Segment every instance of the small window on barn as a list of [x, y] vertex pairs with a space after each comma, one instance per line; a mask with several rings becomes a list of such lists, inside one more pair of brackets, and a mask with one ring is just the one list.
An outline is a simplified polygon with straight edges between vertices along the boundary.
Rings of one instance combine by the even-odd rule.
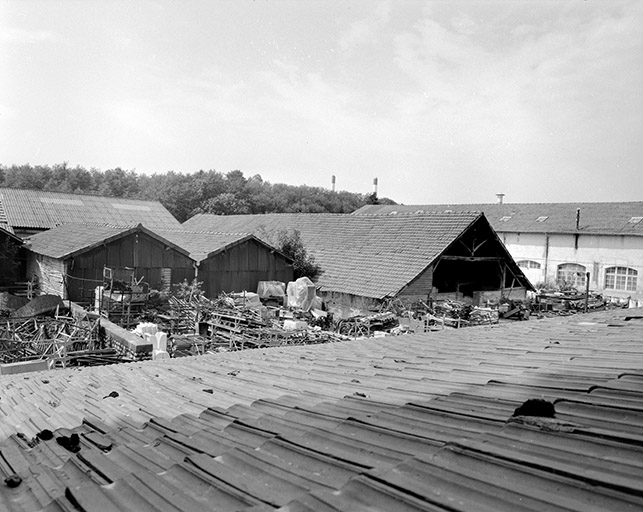
[[529, 260], [521, 260], [517, 262], [517, 263], [519, 267], [529, 269], [539, 269], [541, 268], [541, 264], [535, 261]]
[[558, 266], [557, 273], [557, 283], [562, 286], [570, 286], [576, 288], [584, 288], [586, 283], [586, 268], [585, 266], [573, 263], [566, 263]]
[[548, 216], [539, 216], [536, 220], [536, 222], [543, 222], [547, 220], [548, 218]]
[[498, 220], [501, 222], [505, 222], [509, 221], [512, 217], [513, 216], [503, 216]]
[[162, 289], [163, 291], [167, 291], [169, 290], [171, 286], [171, 282], [172, 270], [171, 268], [162, 268], [161, 271], [161, 277]]
[[634, 216], [627, 222], [631, 224], [636, 224], [640, 223], [643, 219], [643, 216]]
[[637, 284], [638, 272], [634, 268], [620, 267], [611, 267], [606, 269], [605, 278], [605, 288], [607, 289], [627, 291], [637, 291]]

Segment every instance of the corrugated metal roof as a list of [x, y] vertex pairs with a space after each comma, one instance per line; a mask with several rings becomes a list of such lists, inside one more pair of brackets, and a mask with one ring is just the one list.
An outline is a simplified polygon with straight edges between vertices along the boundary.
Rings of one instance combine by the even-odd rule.
[[232, 232], [239, 231], [251, 232], [261, 239], [274, 240], [276, 232], [297, 229], [308, 252], [324, 270], [316, 283], [324, 290], [380, 299], [387, 296], [394, 296], [429, 266], [434, 259], [480, 218], [481, 213], [434, 213], [405, 218], [393, 217], [374, 217], [333, 214], [280, 214], [223, 216], [200, 214], [183, 223], [184, 229]]
[[[308, 346], [293, 346], [217, 354], [177, 360], [0, 376], [0, 467], [7, 485], [0, 487], [0, 508], [9, 512], [47, 510], [169, 510], [336, 511], [340, 510], [445, 511], [642, 510], [643, 506], [643, 311], [638, 309], [439, 332]], [[525, 400], [541, 398], [555, 404], [555, 418], [512, 414]], [[54, 432], [48, 440], [44, 428]]]
[[141, 223], [149, 228], [162, 228], [169, 229], [176, 228], [181, 225], [160, 202], [98, 196], [52, 192], [39, 190], [4, 188], [0, 187], [0, 211], [4, 211], [6, 223], [15, 228], [32, 229], [47, 229], [66, 223], [85, 223], [121, 225], [129, 225]]
[[[419, 214], [431, 211], [482, 211], [497, 232], [548, 233], [577, 233], [643, 236], [643, 221], [637, 221], [638, 217], [643, 217], [643, 202], [607, 202], [605, 203], [529, 203], [463, 204], [403, 205], [367, 205], [354, 212], [352, 215], [374, 215]], [[579, 230], [576, 230], [576, 219], [577, 209], [580, 209]]]
[[80, 224], [68, 223], [31, 236], [27, 241], [27, 248], [32, 252], [58, 259], [63, 259], [91, 249], [101, 244], [107, 243], [135, 232], [143, 232], [182, 253], [188, 255], [188, 250], [179, 246], [141, 225], [131, 226], [121, 226]]

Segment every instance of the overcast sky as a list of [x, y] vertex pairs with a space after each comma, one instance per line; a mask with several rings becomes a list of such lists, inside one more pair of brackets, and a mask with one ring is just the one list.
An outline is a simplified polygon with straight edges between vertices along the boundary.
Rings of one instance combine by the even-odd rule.
[[375, 176], [379, 179], [378, 193], [402, 203], [495, 202], [495, 193], [504, 192], [508, 202], [643, 200], [643, 1], [494, 1], [256, 0], [148, 0], [1, 0], [0, 5], [0, 164], [68, 164], [104, 170], [117, 167], [142, 173], [215, 169], [224, 173], [236, 169], [274, 183], [331, 187], [331, 175], [337, 176], [337, 190], [371, 193]]

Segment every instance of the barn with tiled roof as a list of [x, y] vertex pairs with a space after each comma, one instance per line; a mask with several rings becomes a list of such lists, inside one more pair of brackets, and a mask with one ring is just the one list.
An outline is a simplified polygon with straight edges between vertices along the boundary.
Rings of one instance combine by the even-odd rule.
[[482, 211], [532, 283], [558, 283], [574, 286], [583, 291], [589, 283], [590, 289], [616, 300], [630, 299], [636, 304], [643, 304], [643, 202], [519, 203], [402, 205], [367, 205], [354, 212], [354, 216], [396, 216], [423, 215], [428, 212]]
[[298, 231], [307, 250], [321, 267], [321, 273], [316, 282], [324, 298], [342, 308], [348, 305], [357, 307], [391, 298], [406, 298], [410, 300], [426, 300], [430, 297], [479, 297], [482, 292], [512, 293], [515, 299], [532, 287], [512, 259], [484, 216], [478, 212], [450, 213], [432, 213], [404, 218], [392, 216], [361, 216], [330, 214], [280, 214], [223, 216], [203, 214], [197, 215], [184, 223], [185, 229], [217, 231], [249, 231], [259, 237], [275, 240], [280, 232]]

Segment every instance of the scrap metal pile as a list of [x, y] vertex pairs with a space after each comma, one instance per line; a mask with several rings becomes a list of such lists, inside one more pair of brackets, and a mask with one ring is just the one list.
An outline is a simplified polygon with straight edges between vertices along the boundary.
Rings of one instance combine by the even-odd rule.
[[532, 311], [548, 315], [567, 315], [585, 311], [586, 306], [588, 310], [605, 309], [609, 304], [602, 295], [591, 292], [587, 295], [576, 290], [555, 291], [551, 290], [541, 290], [536, 295], [533, 301], [530, 302], [530, 307]]
[[58, 296], [42, 296], [13, 311], [6, 310], [0, 323], [0, 364], [2, 373], [14, 372], [10, 364], [30, 362], [42, 362], [41, 366], [48, 368], [75, 366], [90, 366], [122, 362], [123, 358], [112, 348], [107, 347], [105, 339], [100, 333], [100, 323], [97, 319], [71, 317]]
[[276, 346], [324, 343], [345, 340], [345, 336], [323, 329], [318, 325], [320, 314], [315, 311], [304, 312], [288, 310], [282, 307], [264, 306], [255, 293], [242, 292], [237, 294], [223, 294], [215, 299], [209, 299], [202, 296], [193, 297], [188, 300], [172, 297], [169, 302], [170, 310], [168, 315], [157, 315], [156, 320], [160, 327], [169, 333], [168, 350], [171, 356], [176, 357], [212, 352]]

